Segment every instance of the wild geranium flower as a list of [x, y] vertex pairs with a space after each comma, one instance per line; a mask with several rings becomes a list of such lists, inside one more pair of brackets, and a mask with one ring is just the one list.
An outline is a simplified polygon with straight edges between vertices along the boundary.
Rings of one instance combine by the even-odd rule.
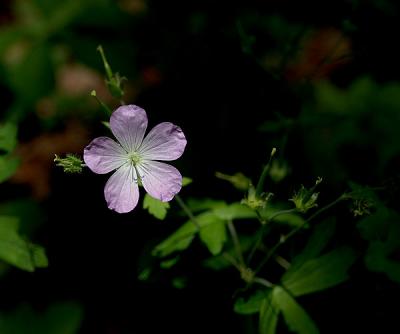
[[110, 119], [110, 129], [118, 141], [105, 137], [95, 138], [84, 150], [84, 160], [87, 166], [94, 172], [100, 174], [105, 174], [115, 170], [105, 185], [104, 194], [109, 208], [119, 213], [124, 213], [133, 210], [138, 203], [139, 195], [138, 183], [142, 185], [149, 195], [164, 202], [170, 201], [180, 190], [182, 186], [182, 176], [176, 168], [168, 164], [157, 161], [173, 161], [182, 155], [186, 145], [186, 139], [181, 129], [177, 126], [169, 122], [164, 122], [157, 125], [144, 137], [148, 122], [146, 111], [135, 105], [126, 105], [120, 107], [113, 112]]

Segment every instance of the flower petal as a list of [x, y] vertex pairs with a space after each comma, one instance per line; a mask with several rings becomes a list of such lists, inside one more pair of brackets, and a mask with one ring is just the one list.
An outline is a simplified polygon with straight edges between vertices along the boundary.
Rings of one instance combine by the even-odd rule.
[[147, 127], [148, 121], [147, 116], [145, 110], [135, 105], [124, 105], [115, 110], [111, 116], [110, 121], [110, 127], [114, 135], [118, 140], [124, 149], [128, 152], [132, 152], [138, 148], [142, 142]]
[[144, 139], [142, 144], [139, 150], [144, 159], [153, 160], [159, 160], [170, 161], [179, 158], [183, 153], [187, 142], [185, 136], [182, 131], [181, 128], [169, 122], [163, 122], [153, 128]]
[[119, 168], [109, 179], [106, 184], [104, 189], [104, 193], [107, 204], [109, 209], [114, 210], [119, 213], [125, 213], [130, 211], [134, 209], [138, 203], [139, 195], [139, 191], [136, 179], [136, 174], [134, 169], [131, 165], [127, 163]]
[[117, 143], [113, 140], [107, 137], [98, 137], [93, 140], [89, 145], [85, 147], [84, 152], [84, 160], [87, 166], [94, 172], [100, 174], [104, 174], [109, 172], [120, 167], [126, 162], [127, 158], [127, 152]]
[[174, 167], [168, 164], [163, 163], [156, 161], [142, 161], [137, 167], [139, 173], [141, 178], [141, 181], [145, 189], [152, 197], [160, 200], [164, 202], [170, 201], [180, 190], [182, 186], [182, 177], [178, 170]]

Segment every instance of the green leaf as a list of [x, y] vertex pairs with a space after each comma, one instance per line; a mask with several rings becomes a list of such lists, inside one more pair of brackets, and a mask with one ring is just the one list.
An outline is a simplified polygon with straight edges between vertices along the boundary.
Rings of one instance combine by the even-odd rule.
[[348, 277], [347, 271], [354, 262], [356, 258], [355, 252], [351, 249], [346, 247], [342, 247], [333, 251], [318, 258], [306, 261], [303, 265], [297, 267], [293, 270], [291, 269], [283, 276], [282, 281], [283, 285], [295, 296], [299, 296], [327, 289], [345, 281]]
[[364, 239], [369, 241], [386, 239], [388, 233], [389, 227], [392, 222], [397, 223], [400, 219], [399, 214], [393, 210], [389, 209], [382, 205], [380, 205], [375, 213], [362, 219], [358, 222], [357, 227], [361, 235]]
[[234, 306], [234, 310], [236, 313], [243, 314], [251, 314], [258, 313], [260, 310], [263, 300], [265, 300], [267, 296], [271, 295], [265, 291], [259, 290], [258, 290], [247, 299], [242, 298], [238, 298], [235, 303]]
[[370, 242], [365, 258], [365, 263], [369, 270], [377, 272], [382, 272], [386, 274], [390, 279], [396, 282], [400, 283], [400, 263], [394, 259], [390, 258], [392, 254], [396, 254], [400, 249], [400, 228], [397, 223], [392, 223], [389, 227], [387, 238], [380, 240], [375, 240]]
[[177, 256], [170, 259], [165, 260], [160, 263], [160, 267], [164, 269], [168, 269], [172, 267], [179, 261], [180, 257], [178, 256]]
[[267, 297], [264, 298], [261, 302], [259, 313], [259, 334], [275, 334], [279, 315], [280, 311], [279, 306], [276, 302], [274, 298], [272, 293], [269, 293]]
[[43, 248], [39, 246], [31, 244], [20, 237], [17, 232], [19, 225], [18, 219], [14, 218], [15, 217], [0, 216], [0, 259], [1, 259], [23, 270], [33, 272], [36, 267], [45, 267], [48, 265], [46, 256]]
[[332, 237], [335, 231], [336, 224], [334, 219], [330, 219], [324, 221], [316, 226], [313, 233], [310, 237], [305, 247], [300, 254], [295, 257], [292, 262], [291, 266], [291, 270], [295, 270], [300, 266], [306, 261], [318, 257], [326, 246]]
[[306, 312], [286, 290], [279, 286], [276, 286], [273, 290], [273, 299], [276, 304], [281, 310], [285, 321], [289, 329], [294, 332], [301, 334], [315, 334], [319, 333], [317, 326]]
[[[44, 43], [40, 45], [35, 45], [29, 48], [21, 62], [12, 66], [8, 67], [7, 79], [10, 85], [20, 102], [30, 105], [36, 102], [39, 98], [44, 96], [50, 92], [54, 85], [53, 63], [50, 57], [51, 52], [47, 44]], [[40, 78], [40, 84], [32, 85], [33, 82], [37, 82], [38, 78]], [[18, 119], [24, 115], [10, 115]]]
[[[208, 268], [215, 270], [222, 270], [231, 267], [232, 265], [222, 254], [215, 256], [213, 256], [203, 261], [203, 265]], [[250, 236], [244, 235], [240, 235], [241, 249], [245, 253], [253, 247], [255, 238]], [[234, 257], [237, 255], [236, 250], [233, 245], [228, 244], [224, 252]]]
[[196, 222], [198, 226], [190, 220], [184, 224], [182, 226], [166, 239], [155, 247], [152, 253], [155, 256], [164, 257], [169, 255], [175, 252], [184, 250], [190, 245], [199, 229], [201, 229], [215, 222], [216, 217], [213, 213], [209, 212], [205, 212], [196, 216]]
[[209, 225], [202, 228], [199, 233], [200, 238], [204, 243], [212, 254], [216, 255], [220, 253], [223, 247], [223, 246], [227, 239], [225, 222], [218, 217], [214, 217], [214, 222], [210, 223]]
[[0, 333], [5, 334], [15, 334], [19, 333], [30, 334], [77, 334], [80, 328], [83, 317], [83, 311], [81, 305], [71, 302], [67, 303], [59, 303], [52, 305], [44, 312], [38, 312], [25, 305], [20, 307], [11, 313], [4, 313], [0, 314]]
[[44, 248], [38, 245], [32, 244], [30, 246], [31, 249], [30, 249], [32, 256], [32, 261], [34, 265], [34, 267], [39, 268], [44, 268], [48, 267], [48, 260]]
[[17, 144], [17, 128], [16, 124], [11, 122], [8, 122], [0, 126], [0, 150], [3, 150], [9, 153], [14, 150]]
[[220, 200], [216, 200], [208, 198], [202, 199], [198, 199], [190, 198], [187, 202], [187, 204], [191, 210], [193, 212], [197, 212], [218, 208], [223, 207], [227, 205], [225, 201]]
[[232, 204], [214, 209], [213, 212], [220, 218], [224, 220], [229, 221], [237, 219], [256, 218], [256, 214], [252, 209], [245, 205], [238, 203], [232, 203]]
[[169, 203], [167, 202], [163, 202], [159, 200], [152, 197], [146, 193], [144, 199], [143, 204], [143, 208], [148, 210], [149, 213], [158, 219], [163, 220], [165, 219], [167, 212], [167, 211], [170, 207]]
[[5, 181], [11, 177], [16, 171], [18, 167], [20, 162], [17, 158], [6, 155], [4, 156], [0, 156], [0, 183]]
[[304, 226], [304, 228], [307, 228], [308, 227], [306, 223], [305, 224], [305, 219], [301, 216], [297, 214], [291, 213], [285, 213], [274, 218], [273, 220], [279, 223], [284, 224], [295, 227]]
[[187, 177], [183, 177], [182, 180], [182, 187], [186, 186], [192, 183], [193, 180], [191, 178]]

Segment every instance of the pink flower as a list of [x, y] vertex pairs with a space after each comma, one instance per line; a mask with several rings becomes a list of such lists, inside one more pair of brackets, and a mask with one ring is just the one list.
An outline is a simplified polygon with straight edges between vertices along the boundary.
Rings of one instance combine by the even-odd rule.
[[129, 212], [136, 207], [139, 197], [138, 183], [143, 185], [149, 195], [164, 202], [170, 201], [180, 190], [182, 186], [182, 176], [176, 168], [170, 165], [155, 160], [168, 161], [175, 160], [183, 154], [186, 144], [186, 139], [181, 129], [172, 123], [164, 122], [157, 125], [144, 137], [148, 122], [146, 111], [135, 105], [126, 105], [120, 107], [113, 112], [110, 119], [110, 128], [118, 142], [106, 137], [99, 137], [93, 140], [84, 150], [84, 160], [87, 166], [94, 172], [100, 174], [105, 174], [115, 170], [105, 185], [104, 194], [109, 208], [119, 213]]

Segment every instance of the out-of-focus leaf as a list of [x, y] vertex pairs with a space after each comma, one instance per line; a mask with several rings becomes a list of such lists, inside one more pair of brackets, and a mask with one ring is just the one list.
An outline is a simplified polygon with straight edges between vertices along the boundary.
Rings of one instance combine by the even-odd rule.
[[38, 203], [30, 199], [17, 199], [12, 201], [4, 202], [0, 203], [0, 216], [12, 216], [18, 218], [19, 224], [20, 226], [19, 231], [23, 234], [30, 235], [34, 229], [42, 223], [44, 219], [44, 214], [41, 207], [38, 204]]
[[213, 213], [209, 212], [205, 212], [196, 216], [196, 222], [198, 226], [193, 222], [189, 221], [182, 225], [182, 226], [166, 239], [155, 247], [152, 254], [156, 256], [163, 257], [170, 255], [174, 252], [181, 251], [185, 249], [190, 245], [196, 234], [199, 230], [215, 222], [216, 217]]
[[326, 246], [329, 241], [332, 237], [335, 231], [335, 219], [328, 219], [317, 225], [313, 233], [310, 237], [305, 247], [301, 252], [301, 253], [294, 258], [291, 265], [290, 271], [294, 271], [308, 260], [318, 257]]
[[0, 216], [0, 259], [1, 259], [21, 269], [31, 272], [35, 270], [35, 267], [47, 267], [47, 259], [43, 248], [39, 246], [31, 244], [20, 237], [17, 232], [19, 226], [18, 219], [14, 218], [15, 217]]
[[284, 319], [286, 323], [289, 328], [289, 330], [300, 334], [316, 334], [320, 332], [314, 322], [306, 312], [286, 290], [279, 286], [276, 286], [273, 290], [273, 299], [276, 304], [282, 312]]
[[251, 180], [243, 174], [241, 173], [237, 173], [233, 175], [230, 175], [219, 172], [216, 172], [215, 175], [218, 178], [222, 180], [228, 181], [230, 183], [236, 188], [240, 190], [247, 191], [251, 183]]
[[191, 210], [193, 212], [197, 212], [224, 207], [226, 206], [226, 202], [221, 200], [217, 200], [208, 198], [202, 199], [198, 199], [190, 198], [187, 202], [187, 204]]
[[173, 278], [172, 283], [173, 287], [175, 287], [177, 289], [182, 289], [186, 287], [187, 283], [187, 279], [188, 278], [180, 276], [182, 277], [177, 277]]
[[0, 156], [0, 183], [5, 181], [11, 177], [16, 171], [18, 167], [20, 162], [17, 158], [6, 155], [4, 156]]
[[[294, 227], [303, 226], [307, 229], [308, 225], [305, 222], [304, 218], [300, 215], [295, 213], [284, 213], [273, 218], [273, 221], [279, 223], [283, 224], [287, 224]], [[274, 216], [275, 214], [276, 213], [282, 210], [282, 208], [274, 207], [267, 205], [260, 213], [263, 218], [267, 221], [268, 221], [270, 217]]]
[[400, 263], [394, 259], [390, 258], [392, 254], [398, 252], [400, 249], [400, 228], [398, 222], [390, 224], [389, 230], [386, 238], [382, 240], [375, 240], [370, 242], [365, 259], [365, 263], [369, 270], [379, 272], [383, 272], [392, 280], [400, 283]]
[[[203, 262], [203, 265], [208, 268], [215, 270], [223, 270], [233, 265], [224, 257], [224, 254], [220, 254], [220, 255], [210, 257]], [[241, 248], [244, 253], [248, 251], [249, 249], [253, 247], [255, 241], [254, 237], [250, 237], [245, 235], [241, 235], [240, 241], [241, 243]], [[233, 257], [237, 255], [233, 245], [231, 245], [223, 252], [227, 253]]]
[[160, 263], [160, 267], [164, 269], [168, 269], [172, 267], [178, 262], [180, 257], [178, 256], [177, 256], [170, 259], [165, 260]]
[[390, 222], [397, 223], [400, 219], [399, 214], [392, 210], [380, 205], [375, 213], [362, 219], [358, 222], [357, 226], [363, 238], [370, 241], [386, 239], [389, 230]]
[[294, 268], [294, 271], [290, 268], [288, 272], [283, 276], [282, 281], [283, 285], [295, 296], [299, 296], [327, 289], [345, 281], [348, 277], [347, 271], [354, 262], [356, 258], [355, 252], [351, 249], [346, 247], [342, 247], [328, 253], [318, 258], [307, 261], [303, 264]]
[[213, 210], [214, 213], [220, 218], [224, 220], [229, 221], [237, 219], [255, 218], [257, 217], [255, 212], [247, 206], [239, 203], [234, 203], [224, 207], [220, 207]]
[[48, 267], [48, 260], [44, 248], [38, 245], [32, 244], [30, 245], [30, 249], [32, 261], [34, 263], [34, 267], [39, 268], [44, 268]]
[[259, 319], [259, 334], [275, 334], [278, 321], [278, 317], [280, 312], [279, 306], [273, 297], [273, 293], [269, 293], [262, 301], [260, 306]]
[[270, 296], [270, 293], [265, 291], [259, 290], [258, 290], [247, 299], [241, 298], [237, 299], [234, 305], [234, 310], [236, 313], [243, 314], [251, 314], [258, 313], [260, 310], [263, 300], [267, 298], [267, 296]]
[[291, 213], [286, 213], [281, 215], [280, 215], [273, 219], [275, 221], [282, 224], [287, 224], [294, 227], [303, 226], [306, 228], [309, 226], [305, 223], [305, 219], [301, 216], [297, 214]]
[[152, 197], [146, 193], [143, 202], [143, 208], [148, 210], [149, 213], [158, 219], [163, 220], [165, 219], [167, 212], [170, 207], [169, 203], [167, 202], [163, 202], [159, 200]]
[[223, 246], [227, 239], [225, 222], [219, 218], [215, 216], [214, 222], [200, 229], [199, 235], [201, 240], [202, 240], [212, 254], [216, 255], [220, 253], [223, 247]]
[[5, 152], [9, 153], [15, 149], [17, 142], [17, 128], [16, 124], [11, 122], [7, 122], [7, 123], [0, 125], [0, 150], [4, 150]]
[[183, 177], [182, 180], [182, 187], [186, 186], [192, 183], [193, 181], [191, 178], [187, 177]]
[[[7, 79], [10, 85], [20, 102], [30, 105], [36, 102], [36, 100], [50, 92], [53, 87], [54, 81], [54, 76], [50, 50], [48, 44], [42, 44], [31, 47], [27, 46], [26, 54], [25, 54], [22, 60], [18, 63], [8, 67]], [[40, 84], [31, 85], [32, 83], [37, 82], [38, 78], [40, 78]], [[10, 115], [18, 119], [24, 115]]]
[[36, 312], [26, 305], [19, 308], [12, 313], [8, 313], [0, 314], [0, 333], [5, 334], [17, 334], [21, 333], [28, 334], [77, 334], [81, 325], [83, 317], [83, 311], [81, 305], [71, 302], [67, 303], [60, 303], [52, 305], [43, 313]]

